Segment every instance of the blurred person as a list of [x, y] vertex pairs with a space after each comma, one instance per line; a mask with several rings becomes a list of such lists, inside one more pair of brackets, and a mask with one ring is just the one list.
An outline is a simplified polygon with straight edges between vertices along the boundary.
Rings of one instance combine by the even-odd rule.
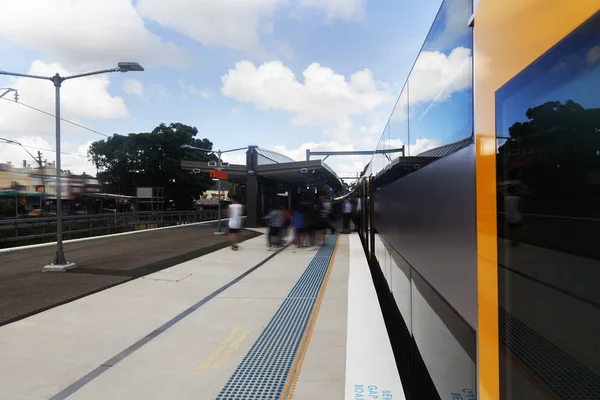
[[299, 247], [305, 247], [307, 239], [306, 236], [307, 231], [305, 227], [305, 216], [304, 212], [300, 206], [293, 214], [293, 220], [294, 238], [295, 244]]
[[307, 222], [309, 242], [311, 246], [317, 245], [318, 237], [318, 231], [320, 228], [320, 208], [318, 203], [313, 203], [307, 207]]
[[358, 231], [360, 230], [361, 218], [362, 214], [361, 213], [361, 200], [358, 196], [355, 200], [355, 209], [354, 218], [355, 230]]
[[229, 226], [230, 239], [232, 243], [232, 250], [237, 251], [238, 249], [239, 238], [238, 236], [241, 228], [242, 212], [243, 211], [242, 206], [238, 201], [236, 195], [231, 198], [232, 203], [228, 207], [226, 213], [229, 218], [228, 226]]
[[269, 230], [267, 238], [268, 238], [268, 248], [270, 251], [273, 246], [280, 246], [280, 235], [284, 225], [285, 221], [285, 217], [283, 211], [283, 207], [277, 206], [265, 217], [268, 221]]
[[509, 188], [507, 196], [504, 197], [504, 204], [505, 218], [509, 228], [509, 233], [510, 243], [512, 247], [518, 246], [520, 229], [522, 225], [521, 202], [518, 190], [514, 185]]
[[346, 198], [343, 203], [342, 207], [343, 223], [343, 227], [342, 229], [344, 233], [349, 233], [350, 229], [350, 222], [352, 211], [352, 205], [348, 199]]
[[293, 235], [292, 219], [293, 221], [292, 215], [287, 208], [282, 208], [283, 215], [284, 219], [284, 224], [281, 232], [280, 233], [280, 241], [282, 245], [283, 245], [290, 234], [291, 232]]

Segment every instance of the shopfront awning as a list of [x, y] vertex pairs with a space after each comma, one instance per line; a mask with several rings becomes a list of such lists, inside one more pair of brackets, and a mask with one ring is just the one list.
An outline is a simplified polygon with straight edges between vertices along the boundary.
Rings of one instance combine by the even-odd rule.
[[124, 200], [133, 200], [137, 198], [134, 196], [130, 196], [114, 194], [102, 193], [82, 193], [81, 196], [82, 196], [105, 199]]

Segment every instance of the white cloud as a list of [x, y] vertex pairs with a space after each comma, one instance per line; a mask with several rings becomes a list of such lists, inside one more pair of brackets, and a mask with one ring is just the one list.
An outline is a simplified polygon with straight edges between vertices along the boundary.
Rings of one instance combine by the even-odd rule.
[[598, 45], [589, 50], [586, 56], [587, 63], [590, 65], [593, 65], [599, 62], [600, 62], [600, 45]]
[[[392, 114], [392, 120], [406, 120], [410, 102], [410, 109], [411, 117], [423, 118], [433, 104], [449, 100], [453, 94], [468, 89], [472, 87], [472, 56], [470, 48], [456, 47], [449, 55], [436, 51], [423, 51], [419, 56], [409, 78], [409, 100], [405, 88]], [[414, 106], [430, 103], [426, 110], [418, 109], [420, 114], [416, 115]]]
[[449, 46], [451, 46], [469, 33], [470, 28], [467, 27], [468, 20], [471, 15], [471, 10], [465, 7], [465, 0], [446, 0], [443, 4], [440, 13], [439, 21], [443, 21], [444, 25], [444, 30], [433, 40], [430, 39], [425, 45], [430, 49], [444, 49]]
[[284, 59], [289, 60], [294, 60], [295, 58], [295, 54], [293, 49], [289, 43], [276, 41], [275, 44], [276, 49], [277, 49], [279, 54], [281, 54]]
[[147, 93], [147, 97], [152, 99], [161, 100], [168, 98], [172, 97], [171, 96], [167, 89], [163, 86], [159, 84], [152, 84], [147, 86], [146, 93]]
[[209, 99], [213, 98], [212, 93], [209, 89], [199, 89], [192, 85], [186, 84], [183, 80], [178, 80], [177, 82], [179, 86], [182, 90], [184, 94], [184, 98], [189, 96], [194, 97], [200, 97], [204, 99]]
[[[28, 152], [37, 157], [38, 149], [41, 149], [42, 159], [51, 162], [55, 162], [56, 158], [56, 153], [52, 151], [55, 147], [54, 141], [49, 141], [42, 137], [38, 136], [21, 136], [13, 139], [22, 144], [25, 148], [17, 145], [5, 144], [0, 144], [0, 162], [5, 162], [10, 161], [15, 167], [22, 167], [23, 160], [32, 166], [37, 167], [36, 163]], [[85, 172], [91, 175], [95, 175], [96, 170], [92, 163], [87, 160], [87, 151], [91, 142], [83, 144], [77, 144], [67, 141], [62, 141], [62, 149], [61, 166], [63, 170], [69, 170], [74, 173], [79, 174]]]
[[333, 20], [337, 19], [348, 20], [355, 20], [361, 18], [364, 14], [364, 0], [300, 0], [299, 8], [313, 8], [318, 9], [324, 12], [327, 20]]
[[251, 54], [266, 54], [260, 43], [260, 33], [269, 34], [273, 32], [273, 26], [267, 17], [271, 17], [278, 7], [286, 4], [289, 0], [173, 0], [169, 1], [159, 0], [138, 0], [137, 9], [144, 18], [154, 20], [163, 26], [192, 38], [208, 47], [224, 46]]
[[257, 67], [249, 61], [237, 62], [235, 69], [230, 69], [222, 78], [222, 94], [240, 101], [253, 104], [262, 111], [274, 110], [288, 112], [294, 116], [293, 124], [313, 124], [326, 127], [325, 133], [338, 138], [345, 137], [352, 126], [352, 117], [366, 115], [391, 101], [387, 85], [375, 80], [371, 71], [367, 69], [353, 73], [347, 81], [343, 75], [337, 74], [332, 70], [317, 63], [310, 64], [303, 72], [303, 82], [298, 81], [292, 70], [279, 61], [267, 62]]
[[423, 152], [427, 151], [442, 145], [442, 144], [439, 140], [423, 138], [424, 139], [417, 139], [415, 143], [410, 145], [408, 155], [412, 156], [416, 156]]
[[123, 85], [123, 89], [127, 94], [139, 97], [143, 101], [157, 100], [159, 101], [171, 97], [169, 93], [165, 87], [159, 84], [151, 84], [146, 86], [140, 82], [136, 80], [130, 79], [125, 79]]
[[[355, 147], [353, 143], [346, 143], [333, 140], [335, 141], [306, 142], [301, 144], [298, 148], [288, 148], [282, 145], [269, 146], [268, 148], [274, 151], [281, 153], [298, 161], [305, 160], [306, 156], [306, 150], [309, 149], [312, 151], [341, 151], [364, 150]], [[325, 162], [341, 177], [353, 177], [363, 169], [366, 164], [370, 160], [371, 156], [330, 156]], [[323, 159], [325, 156], [312, 156], [311, 159]]]
[[[389, 111], [381, 110], [381, 106], [388, 104], [392, 100], [387, 85], [375, 81], [371, 72], [366, 70], [355, 73], [349, 79], [317, 64], [312, 64], [303, 73], [304, 80], [299, 82], [292, 71], [280, 62], [269, 62], [257, 67], [252, 63], [245, 61], [239, 63], [222, 78], [223, 83], [222, 90], [223, 94], [242, 102], [254, 104], [258, 108], [265, 111], [272, 110], [284, 111], [292, 114], [296, 124], [310, 124], [322, 126], [324, 135], [330, 139], [319, 142], [306, 142], [295, 148], [279, 145], [266, 147], [286, 155], [296, 160], [305, 160], [306, 149], [339, 151], [344, 150], [375, 150], [387, 119]], [[370, 160], [372, 156], [330, 156], [326, 162], [341, 176], [356, 176]], [[437, 80], [430, 82], [437, 86], [437, 91], [427, 87], [431, 95], [418, 97], [420, 102], [429, 99], [448, 98], [455, 86], [448, 85], [446, 80], [448, 66], [443, 63], [438, 63], [442, 71]], [[419, 139], [407, 146], [407, 154], [415, 155], [440, 145], [440, 141], [429, 139]], [[398, 148], [405, 144], [402, 140], [393, 137], [384, 144], [387, 148]], [[232, 155], [229, 161], [233, 163], [246, 163], [242, 155]], [[356, 126], [353, 122], [353, 117], [361, 117], [362, 121], [369, 123]], [[443, 89], [443, 96], [439, 96], [440, 85]], [[423, 63], [420, 68], [429, 67], [428, 63]], [[396, 158], [402, 154], [392, 154]], [[455, 57], [449, 57], [454, 61]]]
[[123, 88], [126, 93], [130, 95], [134, 95], [140, 97], [138, 98], [144, 99], [144, 87], [142, 83], [136, 80], [132, 79], [125, 79], [123, 84]]
[[[329, 21], [337, 19], [352, 20], [360, 18], [364, 13], [364, 0], [201, 0], [172, 0], [168, 2], [163, 0], [138, 0], [136, 8], [142, 17], [152, 20], [165, 27], [194, 39], [207, 47], [225, 47], [240, 51], [250, 56], [264, 58], [268, 54], [261, 43], [261, 36], [275, 36], [275, 27], [273, 16], [279, 10], [292, 5], [296, 9], [316, 9], [323, 12]], [[275, 42], [276, 49], [287, 59], [292, 59], [294, 54], [289, 45]]]
[[450, 99], [452, 94], [472, 87], [472, 58], [470, 49], [462, 47], [456, 47], [449, 55], [436, 51], [428, 51], [422, 52], [417, 60], [409, 81], [409, 90], [410, 104], [429, 102], [441, 102]]
[[[110, 67], [120, 61], [136, 61], [149, 65], [185, 65], [189, 60], [189, 53], [173, 44], [166, 42], [146, 29], [144, 22], [129, 0], [87, 0], [83, 1], [63, 0], [38, 0], [16, 1], [2, 0], [0, 18], [0, 36], [22, 46], [50, 52], [57, 58], [69, 65], [96, 65], [104, 67]], [[169, 2], [169, 8], [176, 9]]]
[[[107, 119], [122, 118], [128, 116], [127, 108], [122, 98], [113, 96], [108, 92], [109, 80], [107, 74], [64, 81], [61, 90], [61, 117], [76, 121], [84, 118], [89, 119]], [[0, 101], [0, 133], [4, 136], [35, 135], [42, 136], [54, 135], [54, 118], [11, 101]], [[0, 82], [0, 86], [11, 86], [19, 91], [19, 100], [25, 104], [53, 114], [55, 109], [55, 92], [53, 84], [49, 81], [25, 78], [2, 78]], [[51, 76], [58, 72], [61, 76], [72, 74], [57, 63], [49, 64], [39, 60], [33, 62], [28, 74], [47, 76]], [[67, 134], [72, 127], [63, 122], [62, 126]]]

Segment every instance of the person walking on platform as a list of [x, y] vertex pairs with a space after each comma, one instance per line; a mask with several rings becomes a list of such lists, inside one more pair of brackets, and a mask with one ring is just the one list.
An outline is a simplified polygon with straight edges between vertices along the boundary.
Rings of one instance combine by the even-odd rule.
[[332, 234], [336, 231], [334, 223], [332, 219], [332, 209], [331, 202], [327, 199], [323, 199], [320, 213], [321, 219], [321, 224], [323, 232], [323, 236], [325, 236], [327, 230], [330, 230]]
[[353, 217], [355, 228], [354, 230], [358, 232], [360, 230], [361, 216], [361, 201], [360, 197], [356, 197], [355, 200], [354, 213]]
[[297, 247], [305, 247], [307, 240], [307, 231], [305, 225], [305, 215], [302, 209], [298, 208], [293, 214], [293, 218], [294, 240]]
[[280, 233], [280, 241], [283, 245], [285, 242], [289, 235], [292, 230], [292, 214], [287, 210], [289, 209], [285, 208], [281, 211], [283, 212], [284, 222], [282, 229]]
[[279, 206], [274, 209], [265, 217], [268, 221], [269, 230], [267, 238], [268, 238], [268, 250], [271, 250], [272, 246], [280, 246], [280, 234], [285, 222], [285, 218], [282, 207]]
[[307, 226], [308, 230], [309, 242], [311, 246], [316, 245], [317, 241], [318, 230], [320, 229], [320, 216], [319, 205], [316, 203], [307, 206], [306, 221]]
[[352, 211], [352, 205], [348, 199], [345, 199], [342, 207], [343, 221], [343, 229], [342, 229], [344, 233], [349, 233], [350, 231], [350, 222]]
[[238, 250], [238, 244], [239, 240], [238, 235], [241, 228], [242, 210], [243, 212], [242, 206], [237, 200], [237, 199], [234, 195], [231, 199], [232, 202], [227, 209], [227, 215], [229, 218], [229, 228], [230, 238], [232, 245], [232, 250]]

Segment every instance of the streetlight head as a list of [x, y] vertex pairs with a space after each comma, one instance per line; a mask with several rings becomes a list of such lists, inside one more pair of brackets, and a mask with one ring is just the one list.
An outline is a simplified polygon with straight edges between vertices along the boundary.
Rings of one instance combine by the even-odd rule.
[[118, 65], [120, 72], [133, 72], [144, 71], [144, 69], [139, 63], [133, 62], [119, 62]]

